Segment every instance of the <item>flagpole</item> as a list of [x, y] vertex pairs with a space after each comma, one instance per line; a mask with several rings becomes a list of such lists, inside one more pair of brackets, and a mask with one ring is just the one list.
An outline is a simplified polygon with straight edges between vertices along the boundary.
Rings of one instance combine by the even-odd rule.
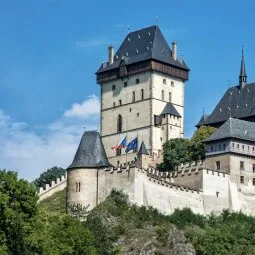
[[[127, 132], [126, 133], [126, 138], [128, 144], [128, 124], [127, 115], [127, 111], [126, 113], [126, 128]], [[127, 146], [125, 151], [126, 153], [126, 167], [127, 165]]]

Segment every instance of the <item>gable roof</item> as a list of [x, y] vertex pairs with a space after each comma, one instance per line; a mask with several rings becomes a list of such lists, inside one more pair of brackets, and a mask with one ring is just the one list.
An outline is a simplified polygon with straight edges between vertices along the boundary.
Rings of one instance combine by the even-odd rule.
[[253, 122], [246, 121], [233, 118], [229, 118], [216, 132], [206, 139], [204, 141], [205, 143], [217, 140], [225, 139], [230, 138], [235, 138], [243, 140], [251, 141], [255, 142], [255, 123]]
[[116, 53], [114, 57], [114, 63], [110, 65], [108, 64], [102, 64], [96, 73], [99, 73], [117, 68], [119, 67], [122, 58], [124, 58], [125, 62], [127, 65], [151, 59], [157, 60], [164, 63], [182, 68], [182, 69], [189, 70], [188, 66], [186, 65], [184, 61], [176, 60], [172, 59], [172, 52], [158, 26], [152, 26], [146, 28], [129, 33], [126, 37]]
[[178, 117], [182, 117], [181, 116], [177, 110], [172, 103], [168, 102], [165, 106], [161, 114], [168, 114], [173, 115]]
[[139, 155], [146, 154], [144, 155], [149, 155], [149, 154], [143, 141], [142, 142], [139, 149], [138, 154]]
[[233, 118], [244, 119], [255, 115], [255, 83], [251, 83], [244, 86], [243, 90], [238, 86], [232, 87], [228, 89], [217, 105], [214, 110], [204, 123], [208, 125], [223, 122], [227, 120], [227, 119], [231, 117]]
[[76, 153], [74, 159], [72, 163], [67, 169], [68, 170], [75, 168], [88, 168], [107, 167], [112, 165], [108, 162], [108, 161], [103, 144], [102, 143], [100, 135], [97, 131], [85, 131], [83, 135]]

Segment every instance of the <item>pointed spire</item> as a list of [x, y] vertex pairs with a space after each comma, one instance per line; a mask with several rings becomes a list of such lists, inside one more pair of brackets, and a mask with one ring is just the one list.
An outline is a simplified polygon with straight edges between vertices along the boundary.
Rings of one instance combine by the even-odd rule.
[[239, 85], [240, 89], [243, 89], [247, 82], [247, 78], [245, 66], [244, 54], [244, 50], [242, 45], [242, 52], [241, 67], [239, 79]]
[[148, 152], [143, 141], [142, 142], [139, 149], [138, 154], [138, 156], [143, 154], [148, 155], [150, 154]]

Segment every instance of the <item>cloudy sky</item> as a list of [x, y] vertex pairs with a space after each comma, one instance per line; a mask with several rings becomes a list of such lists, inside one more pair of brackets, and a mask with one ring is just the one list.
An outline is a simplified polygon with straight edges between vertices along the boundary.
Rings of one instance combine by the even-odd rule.
[[206, 0], [128, 1], [38, 0], [8, 1], [0, 0], [0, 164], [0, 168], [18, 171], [20, 176], [31, 180], [48, 168], [55, 165], [66, 167], [70, 164], [84, 129], [97, 129], [99, 121], [99, 88], [95, 81], [95, 73], [102, 61], [107, 59], [107, 45], [112, 44], [117, 48], [125, 37], [129, 27], [131, 31], [158, 23], [169, 44], [174, 40], [178, 42], [178, 54], [182, 56], [191, 69], [190, 78], [186, 86], [185, 102], [186, 106], [185, 117], [185, 136], [190, 136], [203, 111], [210, 113], [229, 85], [236, 85], [240, 68], [241, 48], [244, 44], [248, 81], [255, 81], [255, 53], [254, 18], [255, 2], [251, 0]]

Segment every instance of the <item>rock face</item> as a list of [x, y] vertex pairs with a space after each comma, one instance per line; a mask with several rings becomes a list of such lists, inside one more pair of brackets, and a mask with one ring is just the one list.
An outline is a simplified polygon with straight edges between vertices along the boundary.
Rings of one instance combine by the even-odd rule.
[[172, 227], [166, 231], [167, 230], [161, 230], [157, 228], [152, 227], [145, 229], [140, 229], [130, 230], [130, 233], [118, 241], [118, 245], [122, 246], [121, 254], [126, 255], [160, 255], [158, 254], [167, 255], [195, 255], [196, 253], [191, 243], [188, 242], [182, 231]]

